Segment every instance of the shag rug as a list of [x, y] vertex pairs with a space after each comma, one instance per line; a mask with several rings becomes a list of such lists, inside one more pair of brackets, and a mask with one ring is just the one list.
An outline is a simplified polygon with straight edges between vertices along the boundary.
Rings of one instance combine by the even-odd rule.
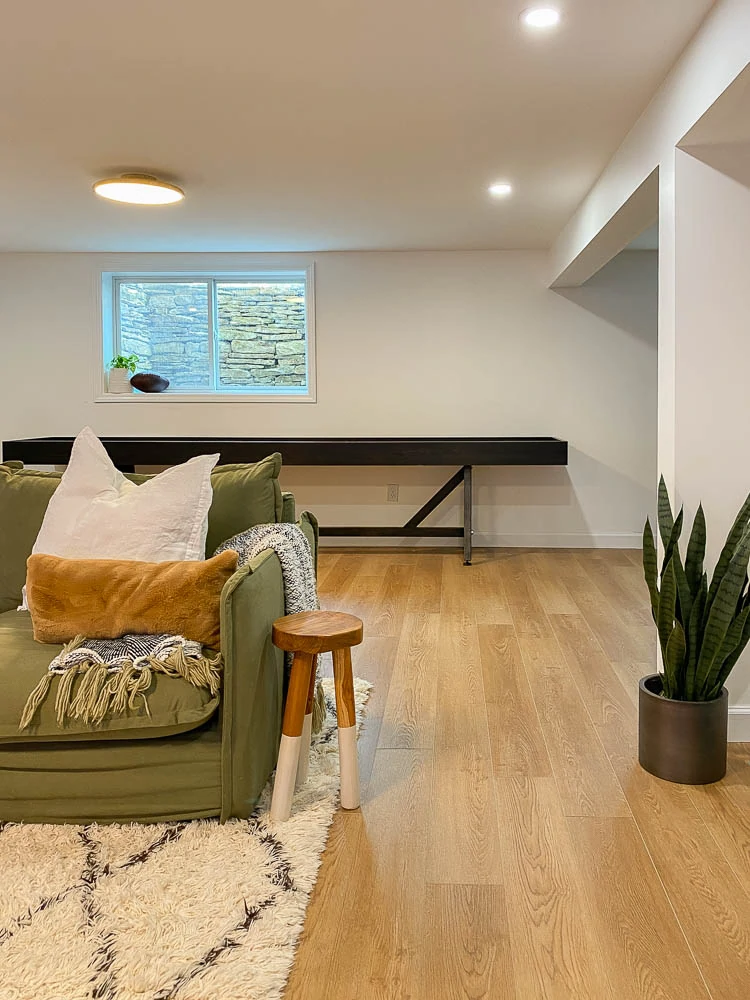
[[[325, 681], [328, 715], [322, 731], [314, 738], [308, 782], [295, 796], [292, 815], [285, 824], [273, 824], [269, 818], [270, 782], [253, 817], [221, 824], [212, 820], [143, 825], [0, 825], [0, 1000], [272, 1000], [282, 996], [338, 799], [338, 751], [331, 679]], [[355, 691], [359, 724], [371, 685], [356, 678]]]

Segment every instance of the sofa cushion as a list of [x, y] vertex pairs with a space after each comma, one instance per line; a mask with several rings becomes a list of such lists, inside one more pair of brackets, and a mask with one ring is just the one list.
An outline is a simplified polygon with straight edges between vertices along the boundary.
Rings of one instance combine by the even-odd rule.
[[62, 728], [57, 723], [54, 706], [58, 679], [54, 679], [52, 689], [37, 713], [32, 725], [21, 733], [17, 727], [28, 696], [62, 647], [34, 642], [29, 612], [9, 611], [0, 615], [0, 743], [31, 743], [41, 741], [142, 739], [172, 735], [196, 728], [209, 720], [218, 707], [220, 698], [181, 679], [156, 673], [148, 697], [149, 717], [143, 707], [95, 725], [88, 725], [77, 719], [67, 720]]
[[149, 562], [123, 559], [67, 559], [45, 554], [33, 554], [28, 561], [27, 590], [35, 640], [46, 644], [68, 642], [79, 636], [94, 639], [116, 639], [125, 635], [143, 635], [178, 634], [215, 649], [220, 643], [220, 601], [223, 588], [237, 569], [238, 553], [230, 550], [209, 559], [192, 561]]
[[[50, 499], [62, 477], [62, 472], [48, 472], [19, 468], [17, 463], [0, 464], [0, 613], [16, 608], [20, 603], [26, 575], [26, 560], [31, 553], [38, 534]], [[282, 520], [283, 501], [278, 479], [281, 466], [281, 454], [275, 453], [257, 463], [216, 466], [211, 475], [213, 498], [209, 512], [206, 554], [211, 555], [221, 542], [256, 524], [278, 522]], [[154, 477], [143, 474], [129, 474], [127, 478], [139, 485]]]
[[[213, 499], [209, 512], [206, 555], [210, 556], [222, 542], [255, 525], [281, 522], [283, 512], [283, 499], [278, 479], [283, 457], [278, 453], [274, 453], [256, 463], [219, 465], [212, 472]], [[130, 474], [126, 477], [139, 485], [153, 477], [147, 474]]]
[[16, 608], [20, 602], [26, 574], [26, 561], [31, 552], [40, 529], [49, 500], [59, 484], [62, 474], [14, 468], [7, 464], [0, 466], [0, 613]]

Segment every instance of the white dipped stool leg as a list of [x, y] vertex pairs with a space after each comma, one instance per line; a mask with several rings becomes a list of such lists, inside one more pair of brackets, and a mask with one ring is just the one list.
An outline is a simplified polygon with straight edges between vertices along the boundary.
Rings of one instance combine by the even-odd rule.
[[295, 779], [297, 772], [301, 741], [301, 736], [288, 736], [282, 733], [275, 777], [270, 814], [273, 821], [285, 821], [289, 818], [295, 787]]
[[313, 666], [313, 655], [305, 653], [295, 653], [286, 701], [280, 746], [273, 791], [270, 814], [273, 821], [286, 821], [290, 814], [298, 768], [308, 691], [310, 684], [310, 672]]
[[336, 702], [340, 764], [340, 788], [341, 806], [345, 809], [357, 809], [360, 805], [359, 771], [357, 749], [356, 709], [354, 695], [351, 653], [349, 648], [333, 651], [333, 662]]

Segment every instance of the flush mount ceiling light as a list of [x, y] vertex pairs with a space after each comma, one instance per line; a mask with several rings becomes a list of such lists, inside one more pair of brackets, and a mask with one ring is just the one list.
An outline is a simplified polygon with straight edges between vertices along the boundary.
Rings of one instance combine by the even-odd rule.
[[546, 29], [554, 27], [559, 24], [561, 17], [559, 10], [550, 6], [539, 6], [529, 8], [521, 13], [521, 21], [528, 27], [536, 29]]
[[184, 199], [184, 191], [175, 185], [161, 180], [149, 174], [135, 173], [128, 173], [98, 181], [93, 186], [94, 192], [101, 197], [116, 202], [145, 205], [160, 205], [176, 203]]
[[488, 187], [488, 193], [494, 198], [503, 198], [509, 196], [512, 192], [512, 185], [507, 182], [495, 182]]

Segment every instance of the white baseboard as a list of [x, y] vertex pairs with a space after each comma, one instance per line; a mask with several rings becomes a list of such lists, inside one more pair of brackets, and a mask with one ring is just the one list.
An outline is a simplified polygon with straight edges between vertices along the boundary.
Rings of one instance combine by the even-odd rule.
[[613, 533], [523, 533], [507, 534], [474, 532], [473, 545], [479, 547], [533, 547], [556, 548], [619, 548], [640, 549], [642, 545], [642, 534], [633, 532]]
[[729, 706], [728, 733], [728, 742], [750, 742], [750, 705]]

